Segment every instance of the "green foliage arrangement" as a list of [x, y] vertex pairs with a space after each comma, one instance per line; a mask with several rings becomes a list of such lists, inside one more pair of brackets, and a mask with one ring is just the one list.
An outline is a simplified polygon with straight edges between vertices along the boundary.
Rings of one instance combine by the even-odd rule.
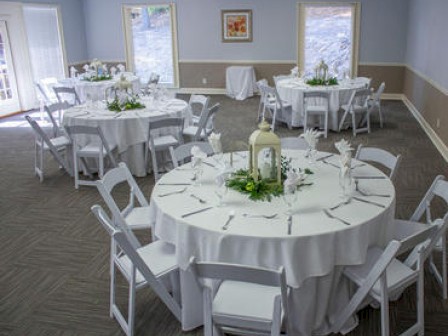
[[97, 76], [93, 76], [89, 78], [84, 78], [85, 81], [94, 82], [98, 82], [102, 81], [111, 80], [112, 78], [112, 76], [108, 74], [104, 74]]
[[141, 109], [145, 108], [145, 105], [141, 103], [137, 100], [137, 97], [132, 97], [128, 98], [123, 102], [121, 104], [118, 98], [119, 97], [115, 97], [113, 101], [109, 102], [107, 102], [107, 106], [108, 110], [118, 112], [120, 112], [124, 110], [128, 110]]
[[331, 77], [326, 80], [319, 78], [315, 78], [315, 77], [311, 79], [306, 81], [306, 85], [307, 84], [311, 86], [329, 86], [338, 85], [338, 82], [336, 77]]
[[[292, 160], [282, 156], [281, 167], [281, 172], [282, 184], [280, 185], [270, 183], [270, 179], [260, 179], [256, 180], [252, 177], [247, 169], [241, 169], [233, 173], [233, 177], [226, 181], [226, 185], [230, 188], [244, 194], [247, 194], [250, 200], [257, 201], [271, 201], [273, 197], [277, 197], [283, 194], [283, 182], [286, 178], [288, 172], [291, 171], [295, 172], [296, 171], [291, 165]], [[302, 172], [307, 175], [313, 174], [313, 172], [307, 168]], [[299, 187], [311, 185], [313, 183], [304, 183], [297, 187]]]

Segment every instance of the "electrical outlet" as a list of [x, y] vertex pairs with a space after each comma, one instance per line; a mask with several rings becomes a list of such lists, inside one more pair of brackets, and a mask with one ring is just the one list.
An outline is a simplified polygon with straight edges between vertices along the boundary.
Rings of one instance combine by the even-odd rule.
[[439, 128], [440, 128], [440, 120], [441, 119], [437, 118], [436, 123], [436, 127]]
[[202, 84], [205, 84], [203, 85], [207, 84], [207, 79], [206, 78], [202, 78]]

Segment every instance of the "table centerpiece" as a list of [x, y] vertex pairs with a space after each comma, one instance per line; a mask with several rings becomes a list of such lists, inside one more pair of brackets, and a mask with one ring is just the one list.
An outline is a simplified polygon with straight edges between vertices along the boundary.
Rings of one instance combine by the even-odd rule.
[[133, 93], [132, 87], [132, 83], [128, 81], [124, 75], [121, 75], [120, 80], [116, 82], [112, 90], [113, 90], [114, 98], [112, 101], [107, 101], [107, 106], [108, 110], [117, 112], [121, 112], [125, 110], [129, 110], [142, 109], [147, 107], [139, 101], [139, 96]]
[[111, 80], [112, 76], [108, 73], [107, 65], [103, 65], [101, 61], [95, 58], [96, 59], [93, 59], [89, 66], [83, 68], [87, 71], [86, 72], [83, 76], [83, 80], [91, 82], [98, 82], [102, 81]]
[[321, 60], [321, 62], [314, 67], [315, 72], [315, 76], [312, 78], [306, 81], [306, 85], [307, 84], [311, 86], [327, 86], [338, 85], [338, 81], [336, 77], [330, 77], [328, 73], [328, 65], [323, 61], [325, 60]]

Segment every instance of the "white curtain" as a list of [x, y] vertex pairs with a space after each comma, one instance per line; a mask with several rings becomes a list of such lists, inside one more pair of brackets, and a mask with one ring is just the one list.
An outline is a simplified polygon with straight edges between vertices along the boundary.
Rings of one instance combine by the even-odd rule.
[[24, 6], [23, 10], [28, 40], [29, 50], [33, 74], [33, 80], [38, 83], [41, 79], [50, 77], [61, 78], [65, 78], [63, 56], [61, 38], [59, 29], [57, 9], [53, 7], [39, 6]]

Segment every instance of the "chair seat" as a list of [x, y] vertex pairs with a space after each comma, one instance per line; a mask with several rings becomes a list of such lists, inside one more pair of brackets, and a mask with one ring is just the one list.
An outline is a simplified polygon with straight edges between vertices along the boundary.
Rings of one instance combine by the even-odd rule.
[[272, 323], [274, 303], [275, 298], [282, 295], [279, 288], [250, 283], [233, 281], [224, 281], [219, 288], [214, 299], [212, 304], [213, 318], [218, 324], [221, 322], [226, 325], [230, 325], [232, 318], [239, 320], [252, 321], [251, 325], [264, 329]]
[[[159, 240], [136, 249], [139, 255], [148, 266], [155, 277], [159, 277], [177, 268], [178, 267], [176, 259], [175, 250], [175, 246]], [[132, 264], [126, 254], [117, 259], [117, 264], [127, 279], [130, 279]], [[138, 270], [136, 273], [136, 285], [140, 286], [146, 281]]]
[[87, 144], [87, 145], [80, 148], [76, 151], [78, 156], [98, 156], [98, 153], [102, 151], [103, 155], [103, 156], [107, 155], [107, 152], [105, 148], [99, 145], [95, 144]]
[[[188, 126], [183, 130], [183, 134], [189, 136], [195, 136], [197, 132], [198, 128], [197, 126]], [[204, 138], [212, 132], [212, 130], [202, 130], [201, 135], [200, 133], [201, 138]]]
[[[387, 287], [389, 293], [392, 293], [417, 279], [418, 273], [407, 266], [395, 258], [394, 258], [386, 269]], [[345, 267], [344, 274], [354, 282], [360, 286], [365, 280], [369, 273], [375, 265], [383, 252], [381, 248], [377, 247], [373, 247], [368, 250], [365, 263], [361, 265], [351, 266]], [[380, 287], [380, 281], [377, 281], [373, 287], [371, 292], [376, 299], [381, 296]]]
[[[66, 146], [70, 145], [70, 141], [67, 137], [63, 136], [61, 136], [54, 138], [50, 139], [51, 144], [58, 149]], [[44, 144], [44, 149], [47, 150], [49, 149], [47, 144], [45, 142]]]
[[127, 224], [133, 229], [147, 228], [151, 227], [150, 222], [150, 210], [149, 206], [144, 206], [146, 207], [137, 207], [133, 208], [125, 218]]
[[[276, 106], [278, 110], [280, 107], [277, 103], [276, 101], [270, 101], [266, 103], [266, 107], [270, 108], [271, 109], [275, 109]], [[282, 104], [284, 109], [293, 107], [292, 106], [291, 103], [284, 101], [282, 101]]]
[[171, 146], [175, 146], [179, 144], [179, 141], [172, 135], [162, 135], [164, 136], [159, 136], [154, 138], [154, 145], [157, 151], [163, 148], [168, 148]]
[[313, 114], [317, 113], [322, 114], [328, 113], [328, 111], [327, 106], [317, 105], [310, 105], [312, 106], [307, 106], [306, 111], [309, 114]]

